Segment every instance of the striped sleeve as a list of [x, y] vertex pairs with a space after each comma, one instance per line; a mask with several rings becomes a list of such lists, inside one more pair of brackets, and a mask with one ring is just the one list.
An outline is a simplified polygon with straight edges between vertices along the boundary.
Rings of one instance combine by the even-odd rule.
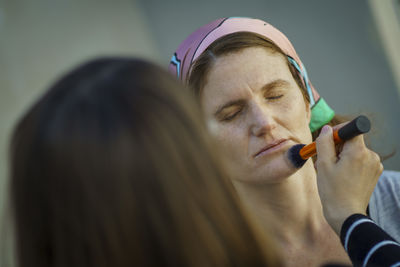
[[345, 220], [342, 226], [340, 239], [354, 266], [360, 266], [364, 267], [369, 266], [377, 266], [400, 267], [400, 244], [398, 243], [368, 217], [360, 214], [353, 214]]

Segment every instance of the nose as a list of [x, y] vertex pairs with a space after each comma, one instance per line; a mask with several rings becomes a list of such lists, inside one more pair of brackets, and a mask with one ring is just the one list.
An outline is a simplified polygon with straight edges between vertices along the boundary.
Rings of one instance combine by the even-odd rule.
[[251, 111], [250, 113], [252, 117], [250, 121], [250, 134], [259, 137], [263, 136], [276, 127], [276, 124], [271, 113], [265, 105], [264, 103], [253, 103], [251, 106]]

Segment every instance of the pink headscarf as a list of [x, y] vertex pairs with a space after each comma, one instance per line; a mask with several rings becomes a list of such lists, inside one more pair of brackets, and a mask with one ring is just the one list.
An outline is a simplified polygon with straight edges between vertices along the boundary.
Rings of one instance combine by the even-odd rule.
[[[285, 35], [270, 24], [258, 19], [239, 17], [233, 17], [218, 19], [198, 29], [182, 42], [171, 59], [168, 70], [185, 83], [189, 74], [191, 64], [214, 42], [218, 39], [229, 34], [239, 32], [252, 32], [264, 36], [273, 42], [285, 53], [289, 61], [296, 69], [300, 77], [307, 89], [310, 99], [311, 109], [319, 102], [320, 96], [310, 82], [305, 68], [291, 43]], [[313, 113], [319, 113], [314, 116], [318, 121], [315, 126], [310, 125], [311, 130], [313, 131], [330, 121], [335, 113], [323, 102], [321, 105], [323, 113], [330, 113], [325, 114], [321, 117], [320, 111]]]

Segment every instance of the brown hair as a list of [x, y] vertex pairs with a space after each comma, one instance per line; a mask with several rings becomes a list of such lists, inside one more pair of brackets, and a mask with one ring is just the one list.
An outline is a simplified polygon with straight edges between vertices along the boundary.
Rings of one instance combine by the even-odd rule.
[[[267, 38], [261, 35], [249, 32], [237, 32], [221, 37], [213, 43], [194, 61], [189, 71], [187, 82], [196, 96], [199, 96], [207, 81], [207, 77], [208, 73], [216, 59], [220, 56], [240, 51], [246, 48], [255, 47], [264, 47], [278, 53], [285, 55], [284, 53], [277, 45]], [[299, 74], [285, 56], [287, 63], [293, 77], [300, 89], [305, 100], [309, 103], [310, 101], [306, 88]], [[332, 126], [346, 121], [345, 117], [341, 116], [335, 116], [328, 124]], [[313, 132], [313, 140], [319, 135], [320, 130]]]
[[201, 119], [201, 112], [179, 83], [165, 71], [154, 65], [137, 59], [103, 58], [85, 64], [77, 68], [55, 83], [41, 99], [37, 101], [20, 121], [14, 131], [11, 148], [11, 169], [10, 194], [16, 233], [16, 250], [18, 267], [105, 266], [281, 266], [274, 245], [267, 240], [263, 240], [265, 247], [261, 246], [260, 237], [245, 214], [216, 154]]

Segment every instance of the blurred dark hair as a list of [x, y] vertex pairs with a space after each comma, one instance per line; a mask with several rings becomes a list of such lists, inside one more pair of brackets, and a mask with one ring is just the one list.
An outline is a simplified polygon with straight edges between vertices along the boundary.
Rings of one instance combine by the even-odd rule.
[[260, 237], [243, 210], [206, 133], [199, 108], [177, 81], [165, 71], [150, 63], [136, 59], [122, 58], [102, 58], [83, 64], [56, 82], [38, 102], [25, 114], [16, 127], [12, 138], [11, 151], [10, 197], [16, 236], [16, 254], [19, 267], [105, 266], [281, 266], [273, 245], [264, 240], [265, 247], [261, 247]]

